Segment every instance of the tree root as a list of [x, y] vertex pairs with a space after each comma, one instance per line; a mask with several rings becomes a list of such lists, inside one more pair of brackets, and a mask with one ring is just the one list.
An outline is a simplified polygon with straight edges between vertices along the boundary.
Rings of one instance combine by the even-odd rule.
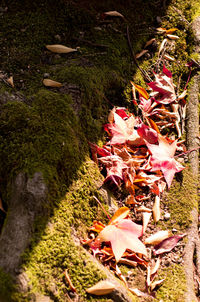
[[[198, 301], [197, 295], [195, 292], [195, 280], [198, 280], [200, 276], [200, 242], [198, 232], [198, 202], [195, 209], [194, 207], [190, 214], [192, 218], [192, 222], [187, 232], [188, 236], [188, 240], [184, 252], [184, 263], [186, 278], [186, 286], [185, 301], [188, 302], [194, 301]], [[192, 84], [190, 88], [189, 95], [189, 101], [187, 111], [187, 144], [188, 150], [195, 149], [194, 151], [189, 153], [189, 161], [193, 175], [195, 180], [196, 188], [198, 190], [199, 163], [198, 141], [199, 129], [199, 102], [198, 98], [200, 85], [200, 75], [196, 74], [192, 79]], [[192, 26], [195, 37], [196, 43], [196, 50], [198, 51], [200, 43], [200, 29], [199, 25], [200, 21], [200, 16], [194, 22]], [[197, 191], [196, 191], [196, 197], [198, 195]]]

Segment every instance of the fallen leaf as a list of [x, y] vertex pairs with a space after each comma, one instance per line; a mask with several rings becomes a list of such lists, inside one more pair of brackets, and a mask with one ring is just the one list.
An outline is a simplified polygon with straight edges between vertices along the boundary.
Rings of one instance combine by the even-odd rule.
[[166, 28], [162, 28], [160, 27], [155, 29], [158, 30], [156, 31], [163, 33], [165, 33], [167, 31]]
[[107, 16], [111, 16], [124, 18], [124, 16], [120, 13], [116, 11], [107, 11], [109, 12], [105, 12], [103, 13]]
[[137, 133], [137, 132], [134, 128], [137, 122], [135, 118], [132, 116], [131, 115], [128, 119], [124, 120], [116, 113], [114, 113], [114, 123], [108, 125], [108, 128], [111, 133], [112, 137], [110, 141], [109, 142], [111, 145], [128, 143], [132, 145], [141, 145], [143, 142]]
[[131, 210], [127, 207], [122, 207], [118, 209], [113, 216], [110, 221], [109, 224], [117, 222], [117, 220], [123, 219], [127, 217], [129, 215], [130, 211]]
[[135, 56], [137, 60], [138, 59], [148, 52], [148, 50], [143, 50], [139, 53], [138, 52]]
[[59, 82], [53, 81], [55, 80], [48, 79], [44, 79], [43, 82], [44, 85], [48, 87], [62, 87], [63, 85]]
[[144, 47], [145, 48], [152, 44], [155, 40], [156, 42], [156, 40], [157, 39], [153, 38], [148, 41], [146, 43]]
[[178, 30], [178, 28], [173, 28], [166, 30], [166, 34], [171, 34]]
[[144, 97], [146, 100], [149, 99], [149, 95], [145, 89], [139, 85], [136, 84], [131, 81], [132, 86], [134, 86], [134, 87], [142, 97]]
[[186, 234], [181, 234], [183, 235], [175, 235], [165, 239], [158, 244], [154, 247], [154, 253], [155, 255], [159, 255], [164, 253], [169, 252], [176, 246], [179, 240], [186, 236]]
[[70, 48], [63, 45], [56, 44], [54, 45], [46, 45], [46, 48], [52, 52], [57, 53], [66, 53], [75, 52], [78, 50], [76, 49]]
[[14, 88], [14, 85], [13, 76], [10, 76], [6, 81], [8, 84]]
[[152, 292], [157, 286], [158, 286], [163, 283], [165, 279], [163, 277], [163, 279], [155, 281], [150, 284], [150, 288]]
[[165, 231], [159, 231], [155, 233], [149, 237], [145, 239], [145, 244], [157, 245], [159, 243], [170, 236], [170, 232], [167, 230]]
[[159, 57], [164, 48], [167, 43], [167, 39], [164, 39], [161, 44], [158, 52], [158, 57]]
[[141, 236], [142, 236], [143, 230], [142, 226], [135, 223], [129, 219], [121, 219], [119, 220], [118, 220], [114, 223], [107, 226], [99, 233], [99, 237], [102, 242], [111, 242], [111, 246], [117, 263], [119, 261], [126, 249], [129, 249], [136, 253], [140, 253], [146, 256], [147, 256], [147, 252], [145, 247], [143, 243], [137, 238]]
[[180, 38], [179, 37], [175, 35], [167, 34], [167, 37], [172, 40], [176, 40]]
[[143, 233], [145, 233], [150, 219], [152, 214], [153, 213], [147, 212], [143, 212]]
[[160, 205], [160, 198], [159, 196], [155, 196], [155, 199], [154, 204], [152, 209], [154, 221], [157, 222], [159, 221], [161, 216]]
[[90, 294], [97, 295], [106, 295], [110, 293], [115, 289], [115, 285], [110, 282], [111, 281], [104, 280], [99, 282], [98, 283], [91, 287], [86, 289], [86, 292]]
[[175, 58], [172, 57], [167, 54], [163, 54], [165, 55], [163, 56], [166, 60], [174, 62], [172, 61], [175, 61]]

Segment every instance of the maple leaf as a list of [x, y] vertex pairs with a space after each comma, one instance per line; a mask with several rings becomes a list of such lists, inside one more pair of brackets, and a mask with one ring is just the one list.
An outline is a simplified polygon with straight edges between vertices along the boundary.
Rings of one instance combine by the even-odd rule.
[[138, 237], [142, 236], [143, 232], [143, 228], [142, 226], [135, 223], [132, 220], [128, 219], [119, 219], [112, 222], [102, 230], [99, 234], [100, 241], [105, 242], [110, 242], [116, 261], [118, 262], [126, 250], [127, 249], [129, 249], [136, 253], [140, 253], [146, 256], [147, 256], [147, 252], [145, 246], [138, 238]]
[[138, 135], [136, 130], [134, 128], [137, 123], [137, 120], [133, 117], [135, 116], [130, 116], [128, 119], [124, 120], [121, 116], [116, 113], [114, 113], [114, 123], [110, 124], [107, 126], [111, 133], [112, 137], [110, 141], [109, 142], [110, 145], [129, 143], [137, 146], [142, 144], [143, 142], [139, 135]]
[[174, 102], [176, 99], [176, 95], [172, 78], [171, 73], [164, 65], [163, 70], [163, 72], [159, 74], [155, 74], [155, 81], [153, 82], [148, 83], [148, 86], [152, 88], [152, 90], [158, 92], [158, 95], [155, 100], [157, 103], [168, 104]]
[[158, 134], [158, 144], [159, 145], [150, 143], [146, 140], [145, 141], [146, 146], [147, 146], [151, 153], [150, 163], [152, 167], [150, 171], [154, 171], [161, 170], [167, 183], [168, 187], [168, 189], [171, 185], [171, 183], [175, 173], [180, 171], [184, 169], [184, 167], [178, 162], [174, 159], [174, 155], [176, 150], [177, 145], [177, 141], [176, 140], [170, 144], [167, 139], [162, 136], [162, 135]]

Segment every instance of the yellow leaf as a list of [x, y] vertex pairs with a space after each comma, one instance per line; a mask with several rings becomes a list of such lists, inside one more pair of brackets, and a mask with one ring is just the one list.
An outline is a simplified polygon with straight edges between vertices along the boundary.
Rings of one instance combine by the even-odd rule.
[[54, 81], [50, 79], [44, 79], [43, 82], [44, 85], [48, 87], [62, 87], [62, 84], [59, 82]]
[[166, 30], [166, 34], [171, 34], [178, 30], [178, 28], [173, 28]]
[[149, 99], [149, 95], [146, 90], [142, 87], [136, 84], [134, 84], [131, 80], [131, 83], [139, 93], [140, 95], [146, 99]]
[[109, 224], [113, 223], [120, 219], [123, 219], [127, 217], [130, 211], [131, 210], [127, 207], [122, 207], [118, 209], [113, 216], [110, 221]]
[[115, 285], [114, 285], [110, 282], [106, 280], [105, 280], [98, 282], [98, 283], [91, 287], [87, 289], [86, 288], [86, 292], [94, 295], [105, 295], [110, 293], [115, 289]]
[[14, 85], [13, 76], [10, 77], [6, 80], [8, 84], [12, 86], [14, 89]]
[[57, 53], [68, 53], [77, 51], [77, 49], [70, 48], [62, 45], [56, 44], [54, 45], [46, 45], [46, 48], [52, 52]]

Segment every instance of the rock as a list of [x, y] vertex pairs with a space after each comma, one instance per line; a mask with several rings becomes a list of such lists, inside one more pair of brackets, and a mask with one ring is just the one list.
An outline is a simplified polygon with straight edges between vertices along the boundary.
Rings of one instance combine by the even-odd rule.
[[169, 214], [171, 213], [165, 213], [164, 218], [165, 220], [169, 220], [171, 215]]

